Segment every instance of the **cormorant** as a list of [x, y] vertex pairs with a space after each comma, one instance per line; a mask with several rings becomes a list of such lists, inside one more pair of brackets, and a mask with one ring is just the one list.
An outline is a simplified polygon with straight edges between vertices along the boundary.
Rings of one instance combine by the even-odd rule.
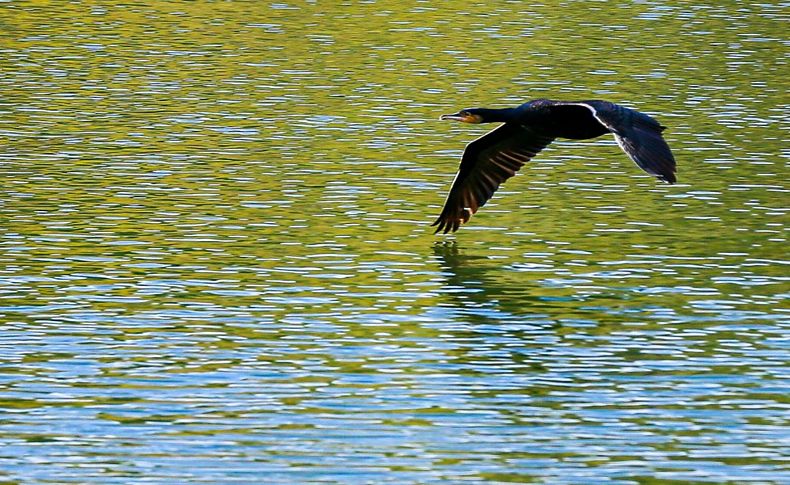
[[588, 139], [611, 133], [626, 155], [645, 171], [670, 184], [676, 183], [676, 165], [672, 154], [661, 133], [665, 128], [650, 116], [614, 103], [600, 100], [565, 102], [538, 98], [514, 108], [497, 109], [475, 108], [462, 110], [455, 114], [441, 116], [439, 120], [454, 120], [469, 123], [499, 122], [503, 124], [468, 144], [464, 151], [458, 171], [439, 217], [432, 225], [438, 225], [436, 232], [454, 232], [485, 204], [503, 182], [514, 175], [526, 163], [556, 138]]

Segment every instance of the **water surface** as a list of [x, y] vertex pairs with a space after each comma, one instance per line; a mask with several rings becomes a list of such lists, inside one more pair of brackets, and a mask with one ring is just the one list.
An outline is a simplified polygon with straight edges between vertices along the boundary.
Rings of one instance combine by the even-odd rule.
[[[787, 483], [788, 393], [787, 122], [786, 10], [766, 2], [635, 2], [551, 1], [532, 6], [519, 2], [395, 2], [387, 0], [344, 4], [231, 2], [129, 4], [8, 2], [0, 3], [0, 187], [0, 479], [12, 483], [223, 483], [240, 482], [295, 483]], [[663, 185], [637, 170], [611, 139], [555, 143], [521, 171], [455, 236], [435, 237], [428, 226], [440, 209], [464, 145], [487, 128], [438, 122], [438, 115], [469, 106], [510, 106], [534, 97], [613, 100], [660, 118], [679, 164], [679, 185]]]

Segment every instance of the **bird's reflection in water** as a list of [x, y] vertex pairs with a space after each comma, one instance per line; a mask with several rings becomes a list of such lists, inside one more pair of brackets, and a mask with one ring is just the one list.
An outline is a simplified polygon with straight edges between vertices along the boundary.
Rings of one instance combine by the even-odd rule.
[[586, 365], [585, 359], [607, 355], [613, 333], [622, 330], [623, 319], [634, 319], [632, 312], [620, 313], [616, 306], [623, 302], [623, 294], [600, 288], [589, 293], [571, 284], [559, 286], [548, 281], [559, 269], [548, 265], [540, 271], [519, 271], [503, 259], [481, 256], [479, 251], [463, 248], [455, 240], [433, 245], [434, 253], [446, 279], [441, 291], [444, 297], [443, 306], [451, 320], [440, 329], [443, 339], [459, 344], [454, 361], [463, 366], [464, 372], [507, 373], [512, 377], [519, 376], [518, 392], [533, 396], [554, 392], [554, 383], [565, 385], [571, 382], [577, 367]]
[[466, 373], [478, 373], [543, 372], [546, 368], [536, 355], [545, 353], [544, 346], [546, 342], [555, 340], [557, 322], [539, 308], [540, 302], [530, 295], [528, 287], [536, 284], [525, 275], [518, 282], [502, 277], [501, 261], [488, 258], [460, 248], [456, 241], [448, 241], [434, 244], [433, 251], [446, 278], [442, 292], [447, 300], [440, 305], [446, 308], [453, 321], [441, 329], [445, 338], [461, 345], [455, 353], [455, 362], [463, 366]]
[[448, 272], [448, 287], [464, 287], [482, 284], [476, 279], [482, 277], [485, 272], [484, 266], [472, 264], [475, 260], [484, 262], [487, 258], [480, 256], [471, 256], [460, 251], [456, 241], [436, 242], [433, 247], [434, 254], [437, 256], [442, 269]]
[[448, 296], [451, 305], [471, 323], [489, 324], [494, 321], [498, 322], [540, 318], [546, 318], [539, 308], [545, 305], [535, 294], [535, 287], [540, 285], [525, 274], [507, 275], [507, 271], [502, 269], [500, 260], [494, 260], [467, 252], [459, 247], [456, 240], [434, 244], [433, 250], [443, 271], [447, 274], [446, 284], [442, 291]]
[[433, 250], [446, 278], [444, 287], [440, 290], [446, 299], [442, 306], [450, 307], [452, 313], [471, 325], [495, 325], [515, 331], [550, 327], [563, 334], [572, 327], [593, 325], [598, 327], [602, 318], [607, 322], [599, 330], [603, 332], [607, 331], [604, 327], [616, 328], [618, 322], [632, 318], [639, 309], [629, 308], [629, 292], [601, 286], [588, 282], [581, 286], [576, 285], [582, 279], [573, 279], [557, 284], [557, 275], [560, 269], [549, 264], [537, 271], [520, 271], [500, 258], [493, 259], [462, 248], [454, 241], [435, 243]]

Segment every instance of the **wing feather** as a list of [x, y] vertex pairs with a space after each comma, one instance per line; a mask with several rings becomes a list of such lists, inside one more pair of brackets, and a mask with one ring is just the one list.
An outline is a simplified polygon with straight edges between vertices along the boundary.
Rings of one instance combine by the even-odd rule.
[[553, 137], [547, 136], [525, 126], [507, 122], [468, 144], [463, 154], [459, 169], [448, 195], [441, 213], [432, 225], [438, 226], [435, 232], [454, 232], [485, 204], [504, 181], [511, 177], [527, 162], [544, 148], [551, 143]]
[[665, 128], [651, 117], [643, 113], [607, 101], [585, 101], [581, 102], [558, 102], [557, 105], [572, 105], [583, 106], [592, 111], [594, 117], [614, 134], [615, 140], [628, 157], [646, 172], [672, 184], [676, 182], [676, 163], [672, 153], [661, 133]]

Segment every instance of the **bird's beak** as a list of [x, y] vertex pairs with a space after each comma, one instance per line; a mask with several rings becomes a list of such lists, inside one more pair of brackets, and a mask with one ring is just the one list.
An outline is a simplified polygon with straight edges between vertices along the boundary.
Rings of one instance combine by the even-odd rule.
[[462, 114], [463, 112], [452, 114], [447, 114], [440, 116], [439, 120], [451, 120], [474, 124], [482, 122], [482, 118], [478, 115], [470, 114]]
[[441, 115], [439, 119], [443, 121], [445, 120], [464, 121], [465, 117], [459, 114], [444, 114], [446, 115]]

